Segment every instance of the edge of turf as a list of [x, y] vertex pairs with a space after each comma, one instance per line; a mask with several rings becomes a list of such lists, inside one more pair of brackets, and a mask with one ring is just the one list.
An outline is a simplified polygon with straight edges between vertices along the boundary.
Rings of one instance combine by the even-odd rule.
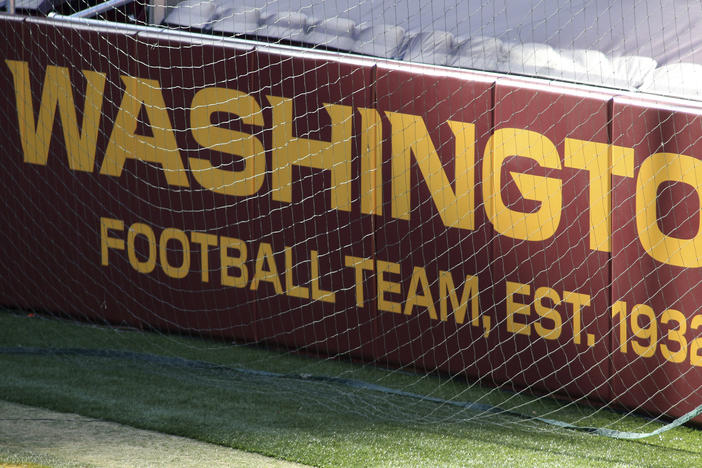
[[215, 370], [223, 372], [232, 372], [283, 379], [326, 382], [344, 386], [399, 396], [426, 402], [459, 407], [465, 409], [534, 421], [568, 430], [589, 433], [610, 438], [634, 440], [646, 438], [661, 434], [684, 424], [702, 413], [702, 405], [665, 425], [649, 432], [635, 432], [588, 426], [579, 426], [556, 419], [533, 416], [487, 404], [474, 402], [449, 400], [396, 389], [355, 379], [343, 378], [323, 375], [283, 373], [228, 366], [202, 361], [121, 350], [86, 348], [50, 348], [28, 347], [0, 347], [0, 354], [81, 356], [105, 358], [125, 358], [159, 364], [166, 364], [179, 367]]

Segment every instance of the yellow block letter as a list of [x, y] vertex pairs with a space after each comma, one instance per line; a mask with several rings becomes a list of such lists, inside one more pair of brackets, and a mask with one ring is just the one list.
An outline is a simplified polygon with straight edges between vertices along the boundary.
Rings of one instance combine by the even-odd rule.
[[363, 271], [374, 271], [374, 262], [372, 258], [364, 258], [346, 255], [345, 260], [345, 266], [354, 268], [355, 272], [355, 286], [356, 306], [360, 308], [364, 307], [363, 276]]
[[590, 249], [611, 252], [611, 219], [612, 203], [611, 199], [612, 183], [612, 175], [628, 177], [633, 177], [634, 153], [632, 148], [623, 147], [601, 143], [567, 138], [565, 142], [564, 161], [565, 166], [589, 171], [589, 241]]
[[541, 241], [550, 238], [559, 227], [562, 205], [562, 181], [558, 179], [521, 173], [510, 172], [523, 198], [539, 201], [541, 205], [535, 213], [515, 211], [507, 207], [503, 201], [501, 175], [503, 163], [509, 156], [519, 156], [534, 160], [544, 168], [561, 169], [560, 158], [556, 148], [546, 136], [528, 130], [512, 128], [503, 128], [495, 131], [486, 146], [483, 164], [483, 196], [487, 215], [497, 232], [511, 238], [533, 241]]
[[506, 286], [506, 301], [507, 319], [506, 324], [508, 332], [530, 336], [531, 326], [529, 323], [516, 322], [514, 316], [518, 314], [528, 317], [530, 314], [530, 305], [515, 301], [514, 294], [525, 295], [530, 295], [530, 285], [507, 281]]
[[455, 193], [452, 188], [425, 124], [420, 116], [391, 112], [385, 112], [392, 126], [392, 217], [408, 220], [411, 212], [410, 178], [411, 154], [413, 154], [441, 218], [445, 226], [466, 229], [474, 229], [474, 151], [475, 131], [474, 124], [448, 121], [455, 138]]
[[318, 251], [313, 250], [310, 252], [311, 272], [311, 291], [312, 299], [319, 300], [330, 303], [335, 303], [335, 292], [321, 289], [319, 285], [320, 278], [319, 265], [319, 258]]
[[397, 294], [401, 293], [401, 285], [402, 284], [386, 280], [384, 276], [386, 272], [394, 274], [400, 274], [401, 270], [400, 264], [378, 260], [377, 263], [377, 285], [378, 307], [379, 310], [402, 314], [401, 304], [393, 301], [388, 300], [384, 297], [386, 292]]
[[537, 313], [542, 319], [544, 318], [553, 322], [553, 328], [548, 328], [542, 325], [540, 320], [534, 323], [534, 329], [538, 335], [548, 340], [555, 340], [560, 337], [562, 329], [562, 318], [559, 312], [553, 308], [544, 305], [542, 301], [546, 298], [550, 299], [553, 303], [555, 308], [560, 302], [560, 297], [556, 291], [547, 287], [540, 287], [535, 291], [534, 298], [534, 306]]
[[[168, 184], [178, 186], [189, 186], [187, 178], [160, 86], [158, 81], [126, 76], [122, 76], [125, 89], [100, 171], [101, 174], [120, 177], [126, 159], [134, 159], [158, 164], [162, 167]], [[145, 109], [153, 136], [136, 135], [138, 119], [142, 105]]]
[[467, 311], [468, 299], [471, 303], [471, 326], [479, 326], [479, 299], [478, 276], [470, 275], [466, 276], [460, 302], [458, 301], [452, 275], [449, 271], [440, 271], [439, 281], [440, 291], [440, 317], [442, 321], [447, 321], [447, 299], [450, 299], [455, 321], [458, 325], [464, 323], [465, 318]]
[[207, 189], [224, 195], [241, 196], [249, 196], [254, 194], [261, 188], [265, 173], [265, 153], [261, 141], [253, 135], [220, 127], [211, 123], [211, 115], [217, 112], [224, 112], [239, 116], [243, 123], [249, 125], [264, 126], [264, 120], [260, 107], [252, 96], [237, 90], [218, 87], [210, 87], [198, 91], [191, 103], [191, 131], [194, 138], [202, 147], [240, 157], [244, 159], [244, 168], [240, 172], [216, 168], [206, 159], [190, 157], [189, 161], [192, 173], [198, 183]]
[[47, 66], [36, 127], [30, 87], [28, 62], [5, 60], [13, 75], [20, 136], [25, 162], [46, 166], [54, 121], [56, 108], [58, 107], [66, 150], [70, 169], [88, 172], [93, 172], [99, 124], [106, 78], [105, 74], [91, 71], [83, 71], [87, 81], [80, 134], [78, 128], [74, 97], [68, 69], [63, 67]]
[[217, 245], [218, 240], [217, 235], [194, 231], [190, 233], [192, 242], [200, 245], [201, 255], [201, 278], [203, 282], [209, 282], [209, 247]]
[[323, 104], [331, 119], [331, 142], [293, 137], [293, 108], [291, 99], [273, 96], [267, 96], [273, 109], [272, 166], [272, 198], [277, 201], [290, 203], [292, 199], [292, 166], [295, 165], [331, 171], [331, 209], [351, 211], [351, 182], [352, 110], [351, 106]]
[[124, 250], [125, 243], [123, 239], [109, 237], [109, 230], [123, 231], [124, 227], [123, 221], [115, 219], [100, 217], [101, 263], [104, 267], [109, 265], [109, 249], [111, 248], [120, 250]]
[[640, 168], [636, 185], [636, 222], [639, 239], [646, 252], [653, 258], [659, 262], [685, 268], [694, 268], [702, 266], [702, 216], [700, 216], [697, 231], [694, 237], [690, 239], [682, 239], [666, 235], [661, 230], [658, 224], [657, 203], [657, 195], [658, 187], [664, 182], [668, 181], [681, 182], [693, 187], [697, 193], [698, 203], [702, 206], [702, 161], [687, 155], [668, 153], [658, 153], [650, 156], [643, 162]]
[[[150, 273], [154, 270], [156, 263], [156, 240], [154, 232], [148, 225], [141, 223], [135, 223], [130, 226], [128, 233], [127, 246], [128, 256], [130, 263], [135, 270], [141, 273], [146, 274]], [[137, 257], [135, 249], [135, 240], [138, 235], [142, 235], [146, 238], [148, 245], [148, 252], [147, 259], [142, 262]]]
[[[221, 284], [225, 286], [231, 286], [239, 288], [244, 288], [248, 280], [248, 270], [245, 264], [247, 257], [247, 246], [245, 241], [235, 238], [220, 236], [220, 252]], [[240, 271], [239, 276], [233, 276], [228, 272], [231, 267], [236, 268]], [[235, 258], [229, 255], [229, 249], [235, 249], [240, 253]]]
[[286, 292], [288, 296], [302, 298], [309, 298], [309, 288], [296, 285], [294, 283], [292, 275], [293, 267], [292, 252], [292, 248], [286, 245], [285, 250], [285, 276]]
[[[159, 242], [159, 257], [162, 268], [165, 274], [169, 277], [179, 279], [183, 278], [189, 273], [191, 257], [190, 250], [190, 245], [187, 236], [182, 230], [175, 228], [167, 228], [162, 231]], [[180, 243], [181, 247], [178, 251], [182, 252], [183, 257], [181, 265], [177, 267], [170, 264], [168, 260], [168, 243], [171, 239]]]
[[[255, 266], [255, 272], [250, 287], [251, 290], [257, 290], [260, 281], [272, 283], [276, 294], [282, 294], [283, 292], [282, 286], [279, 277], [277, 268], [271, 246], [269, 243], [262, 242], [259, 246]], [[263, 269], [266, 264], [268, 265], [268, 269]]]
[[382, 175], [382, 141], [383, 133], [381, 117], [376, 109], [360, 108], [358, 110], [361, 116], [362, 127], [361, 140], [361, 213], [382, 215], [382, 188], [383, 184]]
[[[431, 319], [438, 320], [438, 318], [424, 268], [415, 266], [413, 272], [405, 305], [404, 312], [405, 315], [411, 315], [415, 305], [427, 308]], [[420, 283], [423, 294], [419, 295], [417, 294], [417, 290]]]

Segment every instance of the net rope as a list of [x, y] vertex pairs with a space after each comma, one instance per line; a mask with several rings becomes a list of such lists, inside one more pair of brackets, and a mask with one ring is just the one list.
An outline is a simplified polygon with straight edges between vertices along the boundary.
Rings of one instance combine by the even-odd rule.
[[[649, 437], [690, 421], [699, 422], [702, 405], [702, 315], [695, 292], [702, 280], [700, 209], [702, 202], [702, 110], [700, 106], [702, 53], [693, 31], [702, 19], [699, 3], [661, 0], [612, 5], [598, 1], [456, 1], [246, 1], [132, 2], [95, 13], [94, 3], [25, 1], [15, 3], [18, 14], [0, 16], [0, 79], [7, 90], [0, 126], [7, 176], [0, 193], [3, 202], [0, 269], [8, 273], [0, 292], [2, 305], [99, 324], [91, 347], [73, 346], [59, 321], [36, 332], [49, 345], [23, 343], [0, 333], [3, 355], [56, 355], [80, 367], [83, 356], [141, 360], [166, 359], [173, 367], [200, 367], [191, 378], [217, 381], [200, 359], [178, 355], [254, 344], [273, 353], [253, 363], [220, 364], [240, 380], [268, 377], [272, 384], [250, 383], [257, 392], [279, 392], [342, 411], [380, 411], [387, 418], [411, 417], [424, 422], [486, 419], [496, 424], [530, 423], [540, 430], [572, 429], [619, 438]], [[291, 369], [276, 368], [275, 359], [314, 354]], [[127, 349], [145, 336], [155, 337], [151, 350]], [[402, 397], [381, 404], [381, 394]], [[333, 396], [349, 397], [345, 406]]]

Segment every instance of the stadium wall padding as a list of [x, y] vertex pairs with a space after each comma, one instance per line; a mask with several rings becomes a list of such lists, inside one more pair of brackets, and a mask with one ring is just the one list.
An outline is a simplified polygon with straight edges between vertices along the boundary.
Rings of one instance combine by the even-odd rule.
[[[78, 318], [280, 345], [330, 356], [343, 355], [378, 363], [463, 374], [478, 380], [604, 401], [676, 417], [702, 404], [702, 316], [696, 294], [702, 280], [700, 201], [702, 187], [702, 106], [696, 103], [569, 84], [442, 68], [149, 29], [5, 16], [0, 16], [0, 82], [6, 91], [0, 121], [3, 164], [0, 303], [10, 306], [58, 311]], [[41, 120], [40, 108], [52, 109], [50, 100], [72, 102], [77, 119], [71, 124], [69, 106], [59, 104], [53, 119]], [[29, 108], [35, 123], [23, 127], [20, 118]], [[72, 125], [84, 143], [69, 142]], [[226, 193], [234, 179], [238, 195]], [[134, 126], [115, 130], [117, 121]], [[231, 108], [212, 97], [230, 99]], [[43, 94], [50, 87], [63, 96]], [[250, 151], [245, 161], [235, 151]], [[62, 84], [67, 75], [72, 95]]]

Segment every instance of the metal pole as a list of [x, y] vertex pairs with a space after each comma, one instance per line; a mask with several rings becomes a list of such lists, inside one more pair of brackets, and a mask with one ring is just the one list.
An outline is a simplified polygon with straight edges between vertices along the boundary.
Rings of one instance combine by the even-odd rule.
[[[75, 13], [70, 15], [70, 17], [81, 18], [90, 18], [115, 8], [131, 3], [134, 0], [109, 0], [105, 2]], [[15, 0], [9, 0], [13, 2]]]
[[15, 14], [16, 9], [15, 6], [15, 0], [9, 0], [8, 6], [7, 10], [9, 14]]

